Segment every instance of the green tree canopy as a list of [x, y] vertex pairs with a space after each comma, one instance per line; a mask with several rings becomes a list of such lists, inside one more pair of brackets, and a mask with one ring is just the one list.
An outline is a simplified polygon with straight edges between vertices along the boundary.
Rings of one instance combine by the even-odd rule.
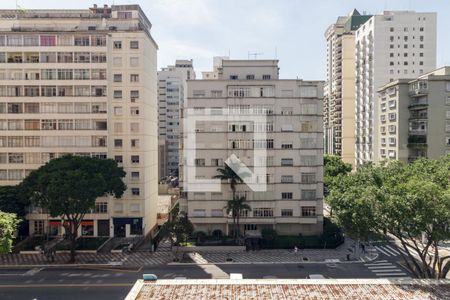
[[0, 186], [0, 211], [14, 213], [19, 217], [24, 217], [26, 214], [26, 209], [28, 205], [29, 207], [30, 202], [29, 198], [25, 197], [21, 194], [18, 186]]
[[363, 165], [354, 173], [342, 177], [337, 185], [333, 185], [327, 200], [335, 212], [336, 219], [349, 235], [358, 240], [367, 241], [373, 236], [382, 233], [388, 234], [396, 238], [401, 244], [407, 255], [402, 255], [409, 269], [420, 277], [425, 278], [444, 278], [450, 269], [450, 256], [442, 256], [439, 250], [439, 243], [450, 238], [450, 155], [437, 160], [421, 159], [410, 164], [406, 164], [396, 161], [376, 166], [371, 164]]
[[0, 254], [10, 253], [12, 249], [12, 245], [16, 228], [19, 222], [16, 215], [12, 213], [7, 213], [0, 211]]
[[52, 160], [47, 164], [32, 172], [24, 180], [20, 186], [23, 192], [37, 205], [48, 210], [51, 217], [59, 217], [63, 218], [66, 232], [72, 243], [71, 250], [71, 261], [75, 261], [75, 252], [77, 233], [78, 228], [85, 214], [95, 207], [95, 200], [99, 197], [107, 195], [111, 195], [119, 198], [124, 194], [126, 187], [122, 180], [126, 173], [120, 168], [114, 160], [75, 156], [64, 156], [64, 157]]

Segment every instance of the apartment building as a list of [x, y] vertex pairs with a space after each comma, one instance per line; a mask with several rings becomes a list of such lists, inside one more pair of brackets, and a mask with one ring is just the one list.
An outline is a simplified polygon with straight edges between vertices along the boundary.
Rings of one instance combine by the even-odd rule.
[[344, 162], [354, 165], [355, 161], [355, 82], [355, 31], [372, 16], [366, 15], [362, 15], [355, 9], [347, 16], [340, 16], [335, 23], [329, 26], [325, 33], [325, 37], [327, 42], [327, 79], [324, 88], [324, 149], [325, 153], [340, 156]]
[[165, 146], [161, 148], [159, 158], [160, 164], [159, 177], [172, 176], [178, 176], [179, 172], [179, 129], [180, 109], [183, 107], [186, 87], [186, 80], [195, 79], [195, 74], [192, 60], [176, 60], [175, 65], [164, 68], [158, 72], [158, 94], [159, 128], [158, 135], [160, 140], [160, 144]]
[[436, 158], [450, 153], [450, 67], [443, 67], [413, 79], [402, 79], [396, 80], [380, 88], [378, 92], [379, 98], [378, 114], [380, 118], [379, 123], [380, 138], [379, 142], [379, 151], [375, 157], [375, 161], [390, 160], [394, 159], [409, 162], [421, 157]]
[[[156, 225], [157, 177], [157, 113], [156, 60], [157, 46], [150, 33], [151, 23], [138, 5], [108, 5], [86, 9], [68, 10], [0, 10], [0, 185], [16, 185], [31, 172], [52, 159], [68, 154], [114, 159], [127, 171], [125, 182], [128, 188], [121, 199], [105, 197], [97, 199], [94, 211], [86, 215], [79, 232], [83, 236], [132, 236], [150, 233]], [[63, 235], [62, 219], [50, 217], [42, 208], [31, 207], [27, 217], [30, 225], [30, 234], [44, 234]]]
[[376, 109], [379, 105], [376, 93], [381, 86], [400, 78], [413, 78], [433, 70], [436, 66], [436, 13], [420, 13], [412, 11], [386, 11], [381, 15], [375, 15], [357, 29], [355, 38], [356, 52], [356, 139], [355, 160], [356, 164], [374, 160], [374, 154], [378, 152], [379, 128], [378, 123], [379, 117]]
[[[186, 156], [190, 146], [188, 142], [183, 141], [182, 148], [182, 185], [184, 199], [180, 201], [182, 209], [187, 211], [189, 218], [197, 230], [214, 235], [231, 235], [233, 221], [224, 208], [233, 196], [228, 182], [219, 183], [220, 189], [216, 191], [204, 191], [192, 190], [185, 172], [194, 168], [196, 179], [209, 179], [218, 174], [217, 168], [224, 168], [226, 159], [234, 155], [252, 171], [256, 171], [258, 159], [267, 168], [261, 177], [256, 176], [256, 181], [260, 180], [267, 183], [265, 189], [256, 191], [245, 184], [238, 184], [236, 194], [240, 197], [245, 196], [247, 203], [251, 206], [251, 211], [243, 211], [240, 218], [241, 232], [259, 231], [265, 228], [273, 228], [280, 234], [294, 234], [313, 235], [322, 233], [323, 215], [323, 134], [322, 112], [323, 106], [323, 82], [317, 81], [289, 80], [279, 79], [278, 60], [232, 60], [222, 58], [211, 79], [188, 80], [187, 102], [184, 109], [183, 138], [188, 134], [185, 124], [190, 112], [197, 116], [210, 116], [207, 121], [198, 121], [195, 130], [195, 157]], [[265, 149], [267, 155], [261, 156], [255, 154], [258, 149]], [[262, 131], [266, 132], [265, 139], [259, 139], [256, 135]], [[263, 117], [265, 121], [252, 121], [253, 117]]]

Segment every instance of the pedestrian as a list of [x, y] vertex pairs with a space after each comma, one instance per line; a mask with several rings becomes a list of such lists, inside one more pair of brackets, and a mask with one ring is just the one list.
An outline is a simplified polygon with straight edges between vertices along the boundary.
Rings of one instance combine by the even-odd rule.
[[363, 252], [364, 254], [365, 252], [365, 245], [363, 244], [361, 244], [361, 248]]
[[294, 246], [294, 253], [297, 253], [298, 251], [298, 247], [296, 246]]

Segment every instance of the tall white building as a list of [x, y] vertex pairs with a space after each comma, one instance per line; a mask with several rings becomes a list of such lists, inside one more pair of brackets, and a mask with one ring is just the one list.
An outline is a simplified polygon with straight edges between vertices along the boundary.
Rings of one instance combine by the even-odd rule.
[[[137, 4], [106, 6], [75, 10], [0, 10], [0, 185], [16, 185], [30, 172], [52, 159], [68, 154], [114, 159], [127, 171], [125, 182], [128, 188], [121, 199], [106, 197], [97, 199], [95, 209], [85, 217], [80, 229], [80, 236], [131, 236], [151, 233], [156, 225], [157, 204], [157, 91], [156, 64], [157, 46], [150, 33], [151, 23]], [[61, 219], [49, 217], [43, 209], [33, 207], [27, 217], [30, 222], [30, 234], [63, 235]]]
[[[183, 141], [182, 150], [183, 164], [190, 168], [195, 168], [195, 179], [209, 179], [218, 174], [217, 168], [224, 168], [226, 159], [234, 154], [253, 171], [256, 167], [255, 159], [263, 160], [267, 169], [263, 176], [267, 184], [267, 191], [254, 191], [245, 184], [237, 184], [237, 196], [244, 196], [252, 211], [243, 211], [240, 219], [241, 233], [269, 228], [274, 228], [279, 234], [296, 234], [313, 235], [322, 233], [323, 215], [323, 133], [322, 113], [323, 81], [285, 80], [279, 79], [278, 60], [231, 60], [222, 58], [209, 79], [188, 81], [187, 102], [184, 109], [184, 118], [190, 118], [188, 111], [193, 111], [196, 116], [209, 116], [210, 120], [197, 122], [195, 130], [195, 158], [186, 155], [191, 146]], [[233, 221], [224, 208], [232, 196], [229, 183], [223, 182], [219, 191], [190, 191], [190, 182], [186, 181], [186, 174], [181, 174], [184, 201], [181, 202], [181, 208], [188, 212], [188, 216], [197, 230], [210, 235], [220, 235], [231, 234]], [[257, 156], [254, 151], [265, 148], [266, 156]], [[252, 121], [252, 116], [264, 116], [266, 121]], [[259, 139], [256, 134], [262, 130], [266, 131], [266, 138]], [[189, 133], [183, 121], [183, 137]], [[227, 115], [232, 120], [223, 121]]]
[[186, 87], [186, 80], [195, 79], [195, 75], [192, 60], [176, 60], [175, 65], [169, 66], [161, 69], [158, 73], [158, 98], [159, 120], [159, 133], [160, 144], [164, 147], [160, 152], [160, 165], [159, 176], [162, 177], [171, 175], [178, 176], [179, 156], [179, 145], [180, 109], [183, 107]]
[[376, 95], [378, 88], [398, 78], [412, 78], [435, 69], [436, 63], [436, 13], [420, 13], [412, 11], [387, 11], [380, 15], [373, 16], [357, 30], [355, 39], [356, 47], [356, 137], [355, 159], [356, 164], [374, 160], [374, 153], [378, 151], [379, 134], [377, 125], [378, 119], [377, 111], [378, 103]]

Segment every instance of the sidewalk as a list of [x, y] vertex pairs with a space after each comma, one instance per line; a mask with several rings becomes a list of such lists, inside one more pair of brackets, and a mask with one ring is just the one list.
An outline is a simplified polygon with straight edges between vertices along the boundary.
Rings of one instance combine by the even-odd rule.
[[[230, 252], [226, 250], [203, 253], [188, 253], [188, 263], [201, 264], [240, 263], [306, 263], [317, 262], [324, 263], [347, 262], [348, 249], [352, 247], [353, 241], [347, 238], [344, 244], [335, 249], [308, 249], [300, 250], [296, 253], [292, 250], [283, 249], [279, 250], [264, 250], [244, 252]], [[116, 253], [109, 254], [95, 253], [81, 253], [76, 255], [76, 265], [95, 265], [133, 267], [165, 265], [173, 262], [174, 255], [170, 249], [170, 245], [165, 245], [154, 252], [134, 252], [130, 254]], [[50, 262], [43, 254], [14, 254], [0, 255], [0, 267], [29, 266], [59, 266], [63, 265], [70, 266], [73, 264], [67, 264], [70, 257], [68, 253], [57, 253], [54, 262]], [[357, 259], [352, 254], [350, 258], [350, 262], [366, 262], [374, 260], [378, 257], [376, 250], [366, 248], [366, 254], [361, 254], [361, 258]], [[181, 261], [175, 264], [183, 264]]]
[[[116, 266], [134, 267], [149, 266], [164, 265], [172, 261], [172, 254], [169, 252], [166, 253], [162, 252], [158, 253], [144, 252], [136, 252], [130, 254], [114, 253], [110, 254], [92, 253], [83, 253], [77, 254], [75, 265], [93, 265]], [[44, 254], [10, 254], [0, 255], [0, 267], [29, 266], [58, 266], [65, 265], [70, 266], [74, 264], [67, 264], [71, 255], [64, 253], [57, 253], [54, 262], [50, 262]]]

